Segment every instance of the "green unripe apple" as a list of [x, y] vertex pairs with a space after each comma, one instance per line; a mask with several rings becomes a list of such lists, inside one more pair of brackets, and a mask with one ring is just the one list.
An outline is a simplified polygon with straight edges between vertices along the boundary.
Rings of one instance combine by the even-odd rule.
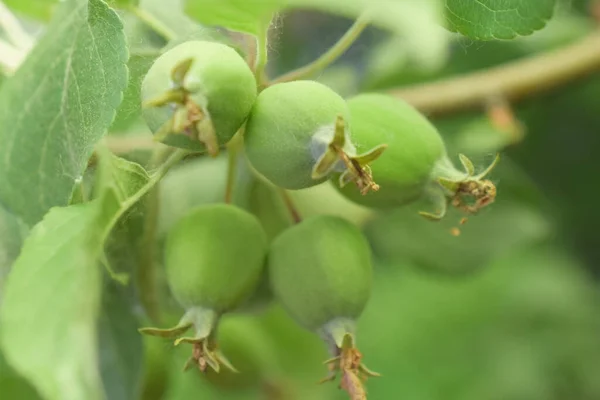
[[209, 41], [191, 40], [175, 46], [157, 58], [149, 70], [142, 83], [143, 116], [150, 129], [155, 135], [155, 139], [169, 145], [197, 151], [207, 151], [212, 155], [217, 155], [220, 147], [226, 144], [240, 128], [247, 118], [257, 95], [257, 88], [254, 75], [243, 58], [232, 48], [224, 44]]
[[344, 173], [350, 181], [355, 181], [361, 190], [372, 184], [371, 177], [363, 176], [364, 167], [380, 155], [384, 147], [380, 146], [365, 155], [357, 155], [356, 150], [350, 139], [351, 128], [348, 109], [345, 100], [325, 85], [312, 81], [296, 81], [272, 85], [260, 93], [252, 109], [245, 131], [245, 142], [246, 154], [253, 167], [268, 180], [280, 187], [288, 189], [301, 189], [311, 187], [324, 181], [335, 172]]
[[372, 280], [371, 252], [366, 239], [355, 225], [342, 218], [331, 216], [316, 216], [307, 219], [280, 234], [272, 243], [268, 258], [268, 265], [272, 288], [276, 297], [287, 311], [300, 325], [321, 335], [329, 347], [332, 358], [326, 362], [331, 373], [324, 381], [335, 379], [338, 372], [342, 374], [341, 387], [351, 394], [353, 398], [363, 398], [364, 390], [362, 383], [364, 377], [378, 375], [365, 367], [361, 362], [362, 355], [355, 346], [356, 319], [361, 315], [370, 297]]
[[357, 195], [353, 188], [341, 187], [340, 191], [349, 199], [359, 204], [369, 207], [383, 209], [400, 207], [423, 198], [433, 203], [436, 211], [420, 213], [425, 217], [436, 220], [444, 217], [448, 203], [472, 215], [493, 201], [496, 195], [496, 188], [492, 182], [484, 178], [495, 165], [497, 159], [484, 171], [476, 175], [472, 162], [465, 155], [459, 155], [464, 171], [456, 169], [447, 154], [443, 140], [436, 128], [416, 109], [402, 100], [384, 94], [366, 93], [355, 96], [347, 101], [352, 121], [352, 138], [358, 152], [367, 149], [377, 143], [385, 142], [389, 148], [371, 168], [372, 173], [377, 179], [380, 189], [365, 196]]
[[330, 216], [316, 216], [305, 220], [280, 234], [272, 243], [268, 258], [269, 275], [275, 296], [298, 323], [310, 330], [316, 331], [337, 318], [353, 320], [359, 317], [368, 301], [371, 289], [372, 271], [370, 249], [366, 239], [356, 226], [342, 218]]
[[352, 121], [352, 137], [358, 151], [370, 148], [375, 144], [385, 142], [389, 148], [371, 168], [381, 189], [363, 197], [350, 187], [345, 187], [340, 190], [350, 199], [365, 206], [383, 208], [393, 208], [409, 203], [419, 198], [430, 181], [436, 162], [446, 154], [444, 143], [436, 128], [419, 112], [404, 101], [381, 94], [360, 94], [347, 101]]
[[264, 265], [267, 245], [266, 235], [258, 220], [252, 215], [237, 207], [223, 204], [198, 207], [175, 224], [169, 232], [165, 245], [165, 264], [167, 280], [174, 296], [185, 309], [196, 307], [210, 308], [219, 314], [234, 310], [251, 296], [259, 284]]
[[[188, 343], [193, 345], [192, 356], [185, 367], [197, 365], [201, 371], [206, 372], [208, 366], [218, 373], [222, 364], [229, 369], [234, 369], [218, 348], [216, 338], [216, 330], [219, 320], [222, 315], [248, 303], [259, 287], [264, 270], [267, 251], [267, 237], [257, 218], [245, 211], [234, 206], [225, 204], [199, 206], [192, 210], [173, 225], [168, 233], [164, 249], [166, 277], [173, 296], [186, 311], [176, 327], [168, 329], [144, 328], [139, 331], [146, 334], [177, 339], [174, 344]], [[195, 331], [192, 337], [181, 336], [191, 328]]]

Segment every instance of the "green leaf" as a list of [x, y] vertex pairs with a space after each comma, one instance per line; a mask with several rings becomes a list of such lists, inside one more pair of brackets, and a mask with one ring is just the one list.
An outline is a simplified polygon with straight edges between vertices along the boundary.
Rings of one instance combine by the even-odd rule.
[[96, 262], [101, 249], [99, 244], [101, 233], [99, 219], [102, 203], [98, 201], [64, 208], [53, 208], [42, 221], [34, 227], [12, 269], [7, 281], [0, 316], [0, 343], [9, 364], [32, 384], [46, 400], [82, 399], [99, 400], [103, 398], [101, 384], [97, 369], [97, 355], [96, 320], [100, 306], [101, 272]]
[[450, 29], [476, 40], [511, 39], [520, 36], [525, 36], [543, 28], [552, 16], [555, 8], [556, 0], [446, 0], [446, 16]]
[[185, 9], [188, 14], [203, 24], [214, 26], [222, 26], [235, 31], [239, 31], [257, 35], [261, 34], [269, 23], [273, 15], [283, 4], [286, 0], [263, 0], [259, 1], [237, 0], [185, 0]]
[[[416, 210], [427, 209], [419, 205], [384, 213], [367, 225], [366, 232], [372, 244], [374, 252], [379, 258], [386, 260], [405, 261], [422, 268], [440, 273], [457, 274], [469, 273], [483, 267], [491, 260], [510, 250], [527, 247], [547, 239], [552, 232], [553, 226], [534, 208], [507, 200], [492, 205], [489, 210], [469, 219], [463, 227], [458, 224], [462, 216], [452, 207], [443, 220], [436, 222], [427, 221], [417, 214]], [[450, 233], [453, 228], [459, 226], [461, 231], [460, 236], [456, 237]]]
[[127, 82], [127, 52], [122, 25], [117, 15], [101, 0], [70, 0], [63, 3], [45, 35], [14, 76], [3, 84], [0, 94], [0, 198], [9, 210], [31, 225], [39, 221], [49, 208], [68, 204], [74, 185], [81, 177], [96, 142], [103, 136], [113, 120]]
[[32, 18], [45, 21], [50, 19], [60, 0], [4, 0], [3, 2], [11, 9], [17, 12]]
[[0, 390], [4, 397], [8, 399], [29, 400], [38, 400], [41, 398], [32, 387], [7, 364], [1, 352], [0, 353]]
[[142, 167], [111, 155], [107, 158], [102, 156], [99, 162], [97, 198], [91, 202], [60, 208], [54, 208], [34, 227], [12, 269], [7, 281], [0, 316], [0, 344], [10, 365], [33, 384], [46, 399], [100, 400], [104, 398], [98, 363], [97, 319], [100, 312], [102, 277], [98, 261], [102, 256], [106, 238], [121, 216], [133, 205], [130, 200], [149, 179]]
[[27, 234], [27, 227], [13, 215], [8, 212], [0, 205], [0, 303], [1, 305], [2, 294], [2, 290], [6, 276], [7, 276], [14, 261], [17, 257], [21, 248], [22, 242]]
[[136, 6], [139, 4], [139, 0], [107, 0], [108, 4], [114, 7], [121, 8], [125, 8], [129, 6]]
[[142, 338], [137, 331], [138, 325], [133, 311], [134, 303], [134, 297], [130, 289], [119, 286], [113, 282], [104, 292], [102, 310], [99, 325], [99, 341], [100, 369], [107, 399], [114, 400], [123, 400], [138, 399], [140, 394], [143, 364], [143, 345]]
[[150, 179], [149, 175], [143, 167], [138, 164], [119, 157], [111, 153], [105, 148], [99, 147], [97, 152], [99, 156], [96, 186], [96, 197], [100, 197], [108, 191], [113, 190], [116, 196], [116, 200], [120, 205], [139, 191]]
[[[261, 1], [233, 0], [186, 0], [186, 12], [195, 19], [206, 25], [218, 25], [233, 30], [245, 32], [257, 35], [262, 34], [267, 24], [275, 13], [293, 9], [313, 9], [353, 19], [368, 11], [371, 21], [375, 25], [399, 33], [405, 33], [407, 25], [418, 24], [428, 26], [435, 26], [434, 22], [440, 22], [441, 9], [439, 1], [427, 1], [415, 2], [411, 0], [380, 0], [376, 2], [369, 0], [265, 0]], [[435, 37], [439, 36], [438, 32], [433, 29], [428, 30]]]
[[125, 130], [133, 124], [141, 115], [141, 86], [143, 79], [156, 57], [143, 55], [131, 55], [128, 62], [129, 78], [128, 84], [123, 94], [123, 100], [119, 107], [114, 121], [111, 126], [111, 131], [120, 131]]

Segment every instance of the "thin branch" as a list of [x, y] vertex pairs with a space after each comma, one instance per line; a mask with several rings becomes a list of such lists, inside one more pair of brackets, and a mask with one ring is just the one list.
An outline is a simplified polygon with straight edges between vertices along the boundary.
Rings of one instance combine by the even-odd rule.
[[356, 40], [368, 25], [369, 23], [369, 18], [364, 15], [357, 19], [353, 25], [349, 29], [330, 49], [313, 62], [296, 70], [291, 71], [273, 80], [270, 84], [274, 84], [302, 79], [313, 75], [324, 69], [338, 59]]
[[294, 223], [299, 223], [303, 220], [299, 211], [296, 207], [293, 200], [289, 194], [286, 189], [280, 188], [276, 188], [287, 209]]
[[265, 81], [265, 71], [268, 59], [268, 34], [271, 22], [270, 19], [269, 21], [256, 38], [256, 55], [253, 68], [257, 83], [260, 85]]
[[237, 173], [237, 168], [240, 151], [243, 145], [241, 132], [238, 132], [227, 145], [228, 162], [227, 173], [227, 178], [225, 191], [224, 202], [231, 205], [233, 199], [233, 195]]
[[485, 70], [439, 81], [392, 89], [388, 93], [403, 99], [428, 115], [446, 114], [478, 107], [484, 107], [490, 97], [500, 96], [511, 102], [527, 98], [600, 70], [600, 30], [595, 30], [577, 42], [562, 48]]

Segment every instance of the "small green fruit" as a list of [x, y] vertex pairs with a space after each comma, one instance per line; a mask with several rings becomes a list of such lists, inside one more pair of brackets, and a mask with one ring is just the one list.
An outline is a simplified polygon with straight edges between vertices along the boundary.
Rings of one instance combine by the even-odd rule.
[[279, 235], [272, 243], [268, 259], [269, 272], [274, 293], [289, 314], [301, 325], [308, 329], [319, 333], [330, 346], [332, 359], [327, 362], [332, 373], [326, 380], [334, 379], [338, 370], [343, 374], [342, 387], [350, 392], [361, 392], [362, 388], [360, 377], [365, 375], [376, 376], [360, 363], [361, 355], [355, 347], [355, 321], [361, 314], [367, 303], [371, 293], [372, 273], [370, 248], [365, 238], [356, 226], [341, 218], [330, 216], [317, 216], [305, 220]]
[[[195, 346], [189, 365], [197, 364], [203, 372], [208, 365], [218, 373], [220, 364], [231, 367], [229, 363], [216, 348], [215, 331], [219, 318], [225, 313], [233, 311], [248, 301], [259, 285], [264, 267], [267, 248], [267, 238], [258, 220], [249, 213], [231, 205], [219, 204], [199, 207], [193, 210], [174, 225], [169, 232], [165, 246], [165, 264], [167, 281], [173, 295], [186, 311], [176, 328], [167, 329], [143, 328], [142, 333], [166, 337], [178, 337], [175, 343], [190, 343]], [[179, 337], [193, 327], [195, 332], [193, 337]]]
[[169, 145], [197, 151], [206, 151], [213, 156], [218, 154], [220, 146], [225, 145], [240, 128], [247, 118], [257, 94], [256, 82], [252, 72], [243, 58], [231, 47], [215, 42], [192, 40], [178, 45], [158, 57], [146, 75], [142, 83], [143, 117], [157, 140]]
[[437, 130], [426, 118], [410, 105], [400, 100], [382, 94], [361, 94], [348, 100], [353, 126], [353, 139], [358, 150], [369, 148], [374, 144], [382, 141], [388, 144], [388, 150], [371, 168], [380, 185], [380, 190], [365, 196], [358, 195], [350, 188], [345, 187], [341, 189], [344, 194], [355, 202], [372, 207], [395, 207], [409, 203], [420, 197], [425, 187], [429, 182], [432, 171], [437, 161], [445, 155], [445, 147], [442, 139]]
[[368, 164], [377, 158], [386, 147], [381, 144], [363, 155], [357, 155], [356, 150], [350, 139], [349, 113], [345, 101], [336, 93], [324, 85], [313, 81], [296, 81], [273, 85], [259, 94], [253, 108], [245, 130], [245, 144], [247, 157], [255, 169], [267, 179], [279, 187], [290, 189], [300, 189], [310, 187], [325, 181], [332, 173], [339, 172], [349, 181], [355, 182], [361, 191], [365, 192], [375, 187], [368, 169]]
[[[403, 206], [424, 197], [434, 200], [437, 209], [435, 214], [421, 213], [432, 219], [443, 218], [448, 202], [468, 212], [474, 213], [492, 201], [495, 195], [495, 188], [491, 182], [483, 179], [494, 164], [481, 174], [475, 176], [473, 164], [464, 156], [460, 155], [465, 171], [460, 171], [455, 168], [447, 155], [444, 143], [436, 128], [419, 112], [404, 101], [382, 94], [367, 93], [358, 95], [347, 101], [352, 121], [352, 137], [358, 151], [367, 149], [377, 143], [386, 142], [389, 149], [372, 167], [372, 173], [376, 176], [381, 189], [366, 196], [359, 196], [351, 188], [341, 187], [341, 192], [350, 199], [359, 204], [375, 208], [393, 208]], [[471, 197], [474, 204], [468, 204], [464, 198]]]
[[174, 225], [168, 235], [165, 246], [165, 263], [167, 280], [174, 296], [184, 308], [200, 307], [209, 308], [220, 314], [235, 309], [252, 295], [260, 280], [266, 253], [267, 242], [265, 234], [258, 220], [252, 215], [237, 207], [224, 204], [197, 207]]
[[303, 326], [311, 330], [317, 330], [333, 320], [341, 318], [354, 320], [361, 314], [370, 296], [372, 273], [369, 245], [361, 232], [351, 223], [339, 217], [327, 216], [316, 216], [305, 220], [280, 234], [272, 243], [268, 258], [269, 273], [274, 294], [293, 317]]

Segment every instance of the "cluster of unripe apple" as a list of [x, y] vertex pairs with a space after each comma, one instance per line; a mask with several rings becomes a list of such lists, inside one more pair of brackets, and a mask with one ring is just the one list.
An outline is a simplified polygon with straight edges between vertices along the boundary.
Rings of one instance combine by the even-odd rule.
[[[274, 84], [259, 92], [254, 74], [245, 61], [235, 50], [223, 44], [203, 41], [189, 41], [172, 48], [157, 59], [143, 81], [144, 118], [158, 140], [168, 145], [216, 155], [239, 131], [243, 133], [244, 153], [256, 173], [280, 188], [291, 190], [305, 189], [331, 179], [344, 197], [375, 210], [400, 207], [426, 197], [436, 205], [434, 212], [422, 212], [429, 219], [441, 219], [450, 204], [468, 213], [475, 213], [494, 200], [496, 193], [494, 183], [484, 178], [494, 165], [476, 175], [471, 160], [461, 155], [464, 172], [455, 168], [447, 155], [443, 140], [434, 126], [415, 109], [401, 100], [382, 94], [368, 93], [345, 99], [323, 84], [306, 80]], [[306, 219], [283, 232], [269, 244], [257, 217], [232, 205], [220, 204], [197, 208], [176, 223], [169, 233], [165, 251], [165, 263], [169, 285], [174, 296], [186, 311], [177, 327], [165, 330], [148, 328], [142, 332], [169, 337], [193, 344], [192, 364], [218, 371], [222, 366], [234, 368], [216, 346], [216, 327], [221, 316], [249, 304], [265, 276], [273, 295], [299, 324], [320, 334], [332, 349], [331, 371], [345, 374], [342, 384], [373, 374], [363, 366], [355, 346], [355, 322], [367, 303], [371, 288], [371, 258], [368, 243], [356, 226], [339, 217], [321, 216]], [[182, 335], [192, 327], [195, 333], [188, 338]]]

